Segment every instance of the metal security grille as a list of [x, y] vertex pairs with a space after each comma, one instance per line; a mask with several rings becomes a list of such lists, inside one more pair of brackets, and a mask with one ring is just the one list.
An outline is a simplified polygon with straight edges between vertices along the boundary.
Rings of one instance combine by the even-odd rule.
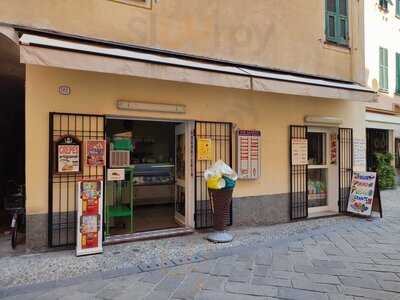
[[[96, 115], [64, 113], [50, 113], [49, 118], [49, 178], [48, 197], [49, 201], [48, 212], [48, 241], [49, 247], [60, 247], [71, 246], [76, 243], [76, 227], [77, 221], [76, 217], [77, 189], [77, 182], [81, 180], [104, 179], [104, 167], [90, 167], [83, 165], [83, 160], [80, 161], [82, 165], [80, 174], [55, 174], [56, 157], [55, 152], [55, 142], [64, 136], [71, 135], [78, 139], [83, 145], [86, 140], [105, 139], [105, 120], [104, 116]], [[82, 155], [84, 155], [83, 148]]]
[[308, 165], [293, 165], [292, 156], [292, 141], [295, 139], [307, 139], [307, 126], [301, 126], [291, 125], [290, 128], [290, 167], [290, 214], [291, 220], [294, 220], [308, 217]]
[[347, 206], [350, 190], [352, 178], [353, 170], [353, 130], [350, 128], [339, 128], [339, 133], [338, 137], [339, 143], [339, 153], [338, 158], [339, 170], [339, 202], [338, 204], [339, 208], [339, 212], [347, 212]]
[[[232, 166], [232, 123], [208, 122], [199, 121], [195, 123], [196, 150], [198, 139], [211, 139], [212, 143], [212, 160], [198, 160], [197, 151], [195, 151], [196, 154], [195, 161], [195, 225], [196, 229], [208, 228], [213, 226], [213, 216], [206, 182], [203, 176], [204, 171], [210, 167], [214, 162], [221, 159], [222, 160], [229, 165]], [[227, 225], [232, 225], [232, 205], [229, 219], [225, 221]]]
[[381, 129], [373, 129], [369, 128], [366, 130], [367, 152], [367, 171], [376, 171], [376, 153], [388, 153], [389, 149], [389, 131]]

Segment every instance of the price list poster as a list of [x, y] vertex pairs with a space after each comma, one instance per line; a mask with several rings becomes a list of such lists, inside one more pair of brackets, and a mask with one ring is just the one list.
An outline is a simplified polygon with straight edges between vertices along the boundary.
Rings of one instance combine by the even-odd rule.
[[256, 179], [260, 177], [260, 150], [261, 136], [261, 132], [257, 130], [237, 130], [238, 168], [238, 177], [241, 179]]

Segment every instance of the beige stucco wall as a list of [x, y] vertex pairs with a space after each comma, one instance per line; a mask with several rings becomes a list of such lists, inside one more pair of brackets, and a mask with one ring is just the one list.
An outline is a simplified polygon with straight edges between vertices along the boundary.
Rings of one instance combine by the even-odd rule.
[[[109, 40], [177, 51], [197, 55], [275, 68], [360, 82], [364, 72], [359, 71], [363, 48], [360, 21], [360, 16], [362, 1], [349, 1], [350, 25], [350, 49], [325, 44], [325, 0], [293, 0], [289, 1], [275, 0], [165, 0], [151, 1], [151, 10], [107, 0], [66, 0], [62, 1], [48, 0], [1, 0], [0, 5], [0, 22], [23, 25]], [[136, 0], [124, 0], [127, 2]]]
[[[47, 213], [48, 145], [49, 115], [51, 111], [135, 116], [144, 117], [232, 122], [240, 129], [260, 129], [262, 133], [262, 177], [255, 181], [240, 181], [234, 196], [248, 196], [270, 194], [287, 193], [289, 189], [288, 159], [289, 153], [289, 124], [303, 124], [304, 115], [326, 115], [344, 118], [343, 127], [354, 127], [354, 138], [365, 138], [364, 109], [362, 103], [272, 94], [186, 84], [182, 84], [165, 81], [148, 80], [131, 77], [42, 67], [27, 65], [26, 95], [26, 158], [27, 210], [29, 214]], [[152, 113], [119, 111], [116, 107], [116, 99], [121, 99], [186, 105], [188, 111], [182, 115], [163, 113]], [[63, 96], [58, 93], [58, 85], [67, 85], [71, 87], [71, 95]]]

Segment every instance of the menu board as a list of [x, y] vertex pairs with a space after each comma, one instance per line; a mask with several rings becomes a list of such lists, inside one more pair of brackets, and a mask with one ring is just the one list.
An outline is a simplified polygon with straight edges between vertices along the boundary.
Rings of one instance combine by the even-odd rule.
[[81, 170], [81, 142], [76, 138], [72, 136], [68, 135], [69, 136], [64, 136], [56, 142], [56, 173], [79, 173]]
[[104, 140], [88, 140], [90, 141], [86, 141], [85, 145], [86, 165], [95, 167], [98, 166], [103, 166], [105, 165], [106, 149], [106, 141]]
[[359, 168], [363, 170], [365, 170], [366, 162], [366, 140], [364, 139], [354, 139], [353, 144], [354, 152], [353, 150], [354, 163], [354, 167]]
[[367, 216], [371, 216], [374, 198], [376, 179], [377, 177], [375, 172], [354, 172], [353, 175], [351, 187], [348, 204], [347, 211], [356, 214]]
[[260, 177], [261, 165], [260, 154], [261, 132], [258, 130], [237, 130], [237, 153], [238, 179], [256, 179]]
[[102, 218], [103, 196], [102, 197], [103, 183], [101, 180], [89, 180], [87, 181], [81, 181], [77, 183], [78, 187], [77, 189], [78, 193], [78, 205], [77, 203], [78, 210], [77, 239], [76, 256], [100, 253], [102, 252]]
[[307, 165], [308, 163], [308, 140], [306, 139], [292, 139], [291, 142], [291, 161], [292, 165]]

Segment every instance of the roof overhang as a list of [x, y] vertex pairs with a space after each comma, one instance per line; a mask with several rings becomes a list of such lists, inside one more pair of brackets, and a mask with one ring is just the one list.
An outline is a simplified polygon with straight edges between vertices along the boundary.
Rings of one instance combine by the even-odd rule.
[[20, 55], [21, 63], [69, 69], [99, 72], [133, 76], [145, 78], [189, 83], [274, 93], [323, 98], [338, 99], [365, 102], [374, 102], [377, 94], [370, 89], [354, 83], [290, 73], [282, 72], [231, 64], [177, 56], [170, 54], [163, 54], [135, 49], [90, 42], [83, 40], [61, 38], [57, 37], [23, 33], [19, 40], [20, 44]]

